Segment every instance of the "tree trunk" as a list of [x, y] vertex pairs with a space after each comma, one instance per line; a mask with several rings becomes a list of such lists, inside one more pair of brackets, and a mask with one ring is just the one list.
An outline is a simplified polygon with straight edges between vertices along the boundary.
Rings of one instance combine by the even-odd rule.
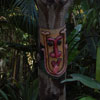
[[[50, 29], [50, 30], [53, 29], [57, 29], [61, 28], [65, 26], [65, 17], [69, 7], [71, 5], [72, 1], [73, 0], [38, 0], [37, 5], [38, 3], [39, 13], [39, 28]], [[40, 100], [66, 100], [66, 93], [64, 85], [62, 85], [60, 84], [61, 80], [65, 79], [63, 78], [65, 77], [61, 77], [55, 78], [51, 77], [44, 72], [43, 69], [39, 68], [39, 94]]]

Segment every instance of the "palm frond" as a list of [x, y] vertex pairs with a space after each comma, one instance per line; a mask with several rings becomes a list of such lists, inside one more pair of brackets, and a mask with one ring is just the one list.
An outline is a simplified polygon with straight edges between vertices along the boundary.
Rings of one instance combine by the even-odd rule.
[[25, 16], [29, 16], [34, 19], [34, 17], [37, 21], [38, 17], [36, 7], [36, 5], [34, 1], [35, 0], [16, 0], [14, 6], [15, 7], [19, 7], [21, 10], [22, 14], [27, 15]]
[[[16, 0], [13, 7], [16, 8], [20, 9], [21, 13], [21, 14], [23, 17], [23, 19], [22, 19], [20, 24], [22, 24], [17, 26], [23, 26], [24, 25], [25, 26], [26, 25], [27, 31], [29, 34], [31, 29], [32, 31], [33, 26], [32, 28], [33, 24], [36, 24], [38, 25], [38, 16], [37, 11], [36, 4], [34, 0]], [[19, 20], [17, 18], [14, 20]], [[28, 23], [26, 23], [26, 22], [27, 22]], [[35, 22], [36, 23], [34, 23], [34, 22]]]

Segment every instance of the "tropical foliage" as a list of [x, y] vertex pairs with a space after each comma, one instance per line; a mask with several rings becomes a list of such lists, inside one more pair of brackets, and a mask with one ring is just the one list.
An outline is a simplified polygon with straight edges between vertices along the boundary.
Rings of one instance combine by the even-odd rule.
[[[1, 0], [0, 3], [0, 58], [0, 63], [3, 66], [0, 65], [0, 100], [37, 100], [38, 98], [38, 79], [37, 70], [39, 65], [38, 64], [38, 60], [37, 55], [39, 51], [38, 48], [38, 9], [35, 0]], [[70, 100], [99, 100], [100, 96], [100, 41], [100, 0], [74, 0], [74, 2], [67, 15], [65, 23], [66, 23], [67, 31], [68, 53], [68, 62], [67, 75], [67, 79], [62, 81], [61, 84], [66, 84], [67, 95], [67, 99]]]

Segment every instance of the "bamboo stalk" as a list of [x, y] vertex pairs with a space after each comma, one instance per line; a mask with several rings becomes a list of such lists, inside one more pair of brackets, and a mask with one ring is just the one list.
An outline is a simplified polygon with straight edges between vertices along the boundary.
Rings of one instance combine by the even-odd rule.
[[100, 81], [100, 47], [99, 45], [97, 49], [97, 53], [96, 66], [96, 79], [99, 83]]
[[13, 77], [13, 84], [16, 76], [16, 62], [17, 58], [16, 60], [17, 51], [15, 51], [15, 57], [14, 66]]

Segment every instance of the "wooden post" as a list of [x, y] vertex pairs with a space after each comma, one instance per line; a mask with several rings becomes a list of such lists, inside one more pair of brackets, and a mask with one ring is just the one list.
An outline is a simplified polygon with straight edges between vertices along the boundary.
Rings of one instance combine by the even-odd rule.
[[[68, 10], [68, 9], [72, 2], [72, 0], [37, 0], [37, 2], [39, 10], [39, 28], [48, 29], [57, 29], [61, 28], [65, 26], [65, 16]], [[66, 100], [66, 92], [64, 86], [60, 84], [61, 80], [65, 79], [64, 78], [64, 75], [63, 77], [55, 78], [51, 77], [45, 73], [42, 69], [42, 68], [39, 68], [39, 96], [40, 100]], [[40, 66], [41, 67], [41, 63]]]

